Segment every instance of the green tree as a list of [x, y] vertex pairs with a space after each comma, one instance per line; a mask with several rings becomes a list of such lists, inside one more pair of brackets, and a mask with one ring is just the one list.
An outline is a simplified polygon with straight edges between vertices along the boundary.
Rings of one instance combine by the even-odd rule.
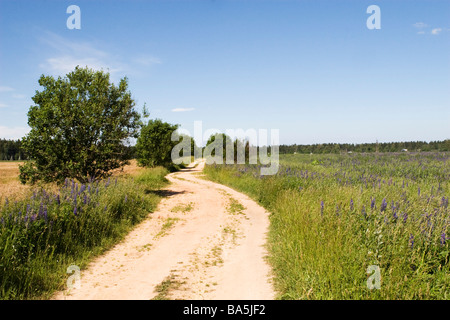
[[147, 167], [162, 166], [173, 170], [173, 165], [171, 157], [172, 148], [179, 142], [171, 140], [172, 134], [178, 129], [179, 125], [170, 124], [159, 119], [149, 120], [147, 124], [142, 127], [140, 134], [137, 140], [136, 147], [137, 160], [139, 165]]
[[22, 147], [31, 161], [20, 167], [20, 180], [24, 183], [29, 182], [33, 183], [39, 180], [46, 182], [56, 181], [61, 183], [66, 178], [74, 178], [83, 183], [92, 180], [102, 179], [110, 175], [112, 170], [124, 166], [127, 162], [129, 150], [126, 146], [129, 138], [137, 137], [139, 128], [141, 124], [139, 113], [134, 110], [135, 103], [129, 91], [127, 78], [121, 79], [118, 86], [110, 82], [109, 73], [78, 67], [64, 77], [41, 76], [38, 84], [44, 88], [41, 92], [37, 91], [32, 99], [36, 105], [31, 106], [28, 113], [28, 123], [32, 130], [22, 139]]
[[229, 151], [230, 153], [230, 159], [234, 160], [236, 156], [236, 151], [237, 141], [233, 142], [231, 138], [227, 135], [222, 133], [217, 133], [211, 135], [208, 140], [205, 147], [203, 154], [207, 159], [207, 163], [211, 162], [212, 163], [226, 163], [227, 153], [227, 145], [230, 149]]

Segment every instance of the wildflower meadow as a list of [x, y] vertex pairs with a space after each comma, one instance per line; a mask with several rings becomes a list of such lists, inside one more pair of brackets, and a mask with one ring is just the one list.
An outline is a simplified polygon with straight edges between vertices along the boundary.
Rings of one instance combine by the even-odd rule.
[[[208, 165], [205, 171], [211, 179], [231, 186], [250, 195], [272, 213], [269, 237], [270, 260], [274, 268], [275, 280], [282, 299], [450, 299], [450, 212], [449, 205], [450, 183], [450, 153], [384, 153], [328, 155], [293, 154], [280, 156], [280, 168], [276, 176], [259, 176], [258, 165]], [[380, 287], [375, 289], [368, 284], [372, 275], [368, 271], [372, 265], [380, 269]]]

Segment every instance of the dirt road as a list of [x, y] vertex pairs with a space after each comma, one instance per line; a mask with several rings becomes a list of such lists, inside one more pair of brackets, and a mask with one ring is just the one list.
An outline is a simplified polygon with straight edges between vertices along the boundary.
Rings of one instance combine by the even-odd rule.
[[133, 230], [124, 240], [109, 251], [91, 263], [87, 269], [81, 272], [80, 288], [57, 293], [53, 299], [274, 299], [275, 295], [271, 282], [271, 270], [265, 259], [267, 253], [264, 247], [268, 225], [268, 212], [246, 196], [229, 188], [198, 177], [205, 164], [201, 160], [196, 166], [168, 175], [171, 184], [163, 191], [166, 197], [162, 199], [157, 211]]

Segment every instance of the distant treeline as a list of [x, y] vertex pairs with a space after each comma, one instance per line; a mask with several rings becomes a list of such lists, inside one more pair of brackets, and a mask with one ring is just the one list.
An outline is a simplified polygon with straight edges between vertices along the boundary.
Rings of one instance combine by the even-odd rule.
[[[295, 144], [291, 145], [279, 145], [279, 151], [281, 154], [298, 153], [311, 153], [318, 154], [335, 153], [358, 152], [400, 152], [404, 150], [411, 152], [442, 151], [450, 151], [450, 138], [443, 141], [435, 141], [427, 142], [423, 141], [401, 142], [375, 143], [353, 144], [346, 144], [330, 143], [306, 145], [299, 145]], [[27, 160], [27, 155], [21, 148], [21, 140], [14, 140], [0, 139], [0, 160]], [[128, 147], [130, 158], [136, 158], [136, 153], [135, 146]]]
[[428, 142], [422, 141], [400, 142], [376, 143], [350, 144], [329, 143], [306, 145], [299, 145], [295, 144], [291, 145], [279, 145], [279, 151], [281, 154], [298, 153], [307, 153], [322, 154], [335, 153], [358, 152], [400, 152], [404, 151], [413, 152], [438, 151], [450, 151], [450, 138], [443, 141], [434, 141]]
[[[0, 139], [0, 161], [9, 160], [9, 161], [16, 160], [28, 160], [28, 156], [21, 147], [21, 140], [14, 140]], [[126, 154], [129, 156], [126, 158], [136, 158], [136, 153], [135, 146], [127, 146], [128, 152]]]
[[21, 148], [21, 141], [19, 140], [12, 140], [0, 139], [0, 160], [24, 160], [27, 158], [25, 154]]

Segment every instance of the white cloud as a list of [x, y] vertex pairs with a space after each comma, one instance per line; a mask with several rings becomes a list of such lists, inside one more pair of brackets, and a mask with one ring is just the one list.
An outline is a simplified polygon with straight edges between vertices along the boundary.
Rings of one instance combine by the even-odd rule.
[[27, 97], [23, 94], [12, 94], [12, 97], [16, 99], [23, 99]]
[[45, 32], [43, 37], [39, 39], [53, 51], [39, 66], [55, 75], [63, 76], [72, 71], [77, 66], [84, 67], [88, 67], [95, 70], [103, 70], [109, 72], [113, 81], [115, 81], [127, 74], [139, 73], [144, 67], [148, 67], [157, 64], [161, 64], [161, 60], [154, 56], [144, 53], [129, 57], [126, 60], [118, 54], [110, 53], [118, 51], [110, 48], [105, 50], [98, 49], [99, 44], [93, 41], [89, 42], [85, 42], [69, 40], [51, 32]]
[[156, 64], [160, 64], [162, 63], [160, 59], [150, 55], [140, 55], [140, 56], [133, 58], [132, 61], [138, 64], [145, 66], [151, 66]]
[[186, 112], [195, 110], [195, 108], [175, 108], [170, 111], [174, 112]]
[[45, 63], [40, 64], [41, 68], [49, 69], [53, 73], [60, 75], [64, 75], [74, 70], [76, 66], [84, 67], [88, 67], [95, 70], [101, 70], [108, 71], [111, 73], [121, 70], [119, 69], [115, 69], [111, 67], [106, 63], [94, 57], [90, 58], [79, 58], [72, 56], [60, 56], [58, 57], [48, 58]]
[[420, 31], [418, 32], [416, 33], [418, 34], [425, 34], [425, 31]]
[[45, 32], [45, 38], [39, 39], [55, 50], [54, 54], [39, 65], [41, 68], [49, 70], [52, 73], [56, 75], [65, 75], [70, 72], [73, 71], [76, 66], [84, 67], [88, 67], [95, 70], [102, 70], [107, 71], [112, 75], [117, 72], [122, 71], [125, 66], [107, 52], [95, 48], [93, 44], [86, 42], [69, 41], [60, 36], [50, 32]]
[[14, 89], [10, 87], [6, 86], [0, 86], [0, 92], [7, 92], [14, 91]]
[[26, 135], [30, 130], [30, 128], [28, 127], [10, 127], [0, 126], [0, 138], [9, 139], [13, 139], [15, 140], [20, 139]]
[[440, 28], [434, 28], [436, 29], [432, 29], [431, 34], [436, 35], [437, 35], [443, 30]]
[[413, 25], [413, 26], [420, 29], [428, 27], [428, 25], [422, 22], [418, 22]]
[[2, 103], [0, 103], [0, 108], [4, 108], [8, 107], [6, 104]]

